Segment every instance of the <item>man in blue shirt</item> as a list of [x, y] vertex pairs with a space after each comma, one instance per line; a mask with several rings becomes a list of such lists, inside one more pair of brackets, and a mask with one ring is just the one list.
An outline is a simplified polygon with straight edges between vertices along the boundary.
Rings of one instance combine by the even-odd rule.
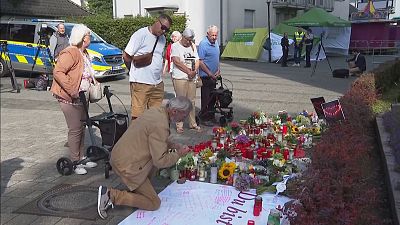
[[203, 124], [207, 126], [213, 126], [215, 122], [215, 115], [214, 111], [215, 99], [211, 96], [211, 92], [216, 88], [216, 81], [220, 74], [220, 51], [219, 46], [217, 41], [218, 35], [218, 27], [214, 25], [209, 25], [207, 32], [207, 36], [200, 43], [198, 49], [198, 53], [200, 61], [200, 65], [199, 74], [202, 80], [203, 85], [201, 88], [201, 109], [200, 118]]

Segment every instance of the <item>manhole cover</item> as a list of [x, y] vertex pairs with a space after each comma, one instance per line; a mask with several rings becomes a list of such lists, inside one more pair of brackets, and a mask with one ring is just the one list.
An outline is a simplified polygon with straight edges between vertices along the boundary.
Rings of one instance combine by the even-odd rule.
[[37, 215], [54, 216], [71, 218], [95, 220], [97, 217], [97, 189], [93, 187], [65, 184], [61, 184], [47, 191], [32, 201], [13, 212], [16, 213], [21, 213]]
[[91, 207], [96, 206], [97, 202], [97, 194], [95, 191], [85, 190], [74, 190], [76, 191], [71, 191], [59, 193], [55, 193], [46, 197], [42, 199], [38, 202], [38, 207], [44, 210], [52, 211], [56, 212], [63, 211], [74, 212], [74, 211], [78, 212], [87, 209]]

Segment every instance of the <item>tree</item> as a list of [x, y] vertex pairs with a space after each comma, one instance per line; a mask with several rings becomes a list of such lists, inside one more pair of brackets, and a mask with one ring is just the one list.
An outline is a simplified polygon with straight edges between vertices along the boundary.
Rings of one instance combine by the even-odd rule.
[[112, 17], [113, 15], [113, 4], [112, 0], [87, 0], [87, 4], [89, 11], [95, 14], [100, 15], [98, 14], [105, 15]]

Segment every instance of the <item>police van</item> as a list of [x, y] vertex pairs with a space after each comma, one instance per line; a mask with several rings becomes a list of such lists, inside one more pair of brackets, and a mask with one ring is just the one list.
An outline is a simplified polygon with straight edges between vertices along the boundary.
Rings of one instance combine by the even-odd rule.
[[[7, 21], [1, 20], [0, 29], [0, 43], [1, 47], [0, 70], [0, 77], [10, 73], [5, 60], [10, 60], [12, 65], [15, 70], [26, 71], [32, 71], [36, 73], [45, 73], [52, 69], [51, 60], [47, 52], [48, 40], [52, 34], [57, 31], [56, 27], [61, 21], [34, 19], [30, 21]], [[116, 76], [126, 74], [127, 70], [122, 57], [122, 51], [118, 48], [108, 43], [91, 30], [91, 43], [87, 50], [92, 60], [93, 68], [95, 71], [95, 77], [100, 78]], [[66, 32], [70, 36], [71, 30], [75, 24], [71, 23], [64, 23]], [[3, 51], [8, 50], [8, 52]]]

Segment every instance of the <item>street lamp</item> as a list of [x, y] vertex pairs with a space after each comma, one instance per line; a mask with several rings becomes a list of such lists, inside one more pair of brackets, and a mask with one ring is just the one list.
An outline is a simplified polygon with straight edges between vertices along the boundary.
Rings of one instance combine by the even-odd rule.
[[272, 47], [271, 38], [270, 19], [270, 6], [271, 0], [267, 0], [267, 4], [268, 16], [268, 40], [267, 38], [269, 48], [268, 53], [269, 58], [269, 62], [270, 64], [272, 60], [271, 59], [271, 53]]

